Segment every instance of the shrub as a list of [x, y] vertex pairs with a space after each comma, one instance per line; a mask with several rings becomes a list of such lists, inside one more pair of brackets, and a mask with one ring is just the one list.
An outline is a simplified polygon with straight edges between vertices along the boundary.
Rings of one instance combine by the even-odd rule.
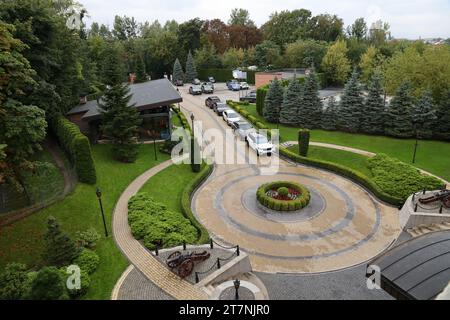
[[443, 185], [442, 181], [434, 177], [421, 174], [419, 170], [410, 165], [389, 157], [383, 154], [380, 154], [368, 160], [369, 166], [373, 175], [374, 182], [385, 192], [391, 195], [399, 198], [405, 200], [412, 194], [425, 189], [428, 190], [433, 190], [442, 189]]
[[301, 129], [298, 134], [299, 148], [299, 154], [304, 157], [307, 157], [309, 148], [310, 138], [310, 131], [307, 129]]
[[[80, 267], [80, 289], [71, 289], [67, 288], [67, 285], [65, 285], [66, 290], [67, 294], [73, 298], [76, 298], [86, 294], [89, 288], [91, 283], [91, 279], [89, 275], [85, 270]], [[59, 269], [61, 277], [63, 280], [64, 284], [66, 284], [69, 277], [72, 275], [68, 273], [67, 272], [67, 267], [62, 267], [64, 268]]]
[[58, 140], [59, 143], [62, 148], [75, 168], [80, 182], [91, 184], [95, 184], [96, 180], [96, 172], [89, 141], [87, 137], [81, 133], [77, 126], [62, 116], [55, 117], [51, 123], [51, 127]]
[[[305, 207], [309, 204], [310, 200], [310, 194], [309, 190], [305, 187], [299, 184], [293, 182], [278, 181], [274, 182], [265, 184], [258, 188], [256, 193], [256, 197], [259, 203], [268, 208], [277, 211], [283, 211], [283, 212], [299, 210]], [[267, 196], [267, 192], [270, 190], [277, 190], [278, 194], [286, 197], [289, 193], [289, 188], [299, 191], [299, 196], [297, 199], [288, 201], [278, 200]]]
[[21, 299], [26, 291], [27, 279], [27, 273], [25, 264], [15, 263], [9, 263], [5, 268], [0, 274], [0, 300], [17, 300]]
[[100, 235], [95, 228], [91, 228], [83, 232], [79, 231], [76, 235], [76, 241], [78, 245], [78, 246], [86, 248], [91, 249], [95, 248], [97, 242], [101, 237]]
[[74, 260], [73, 264], [78, 265], [81, 269], [85, 271], [89, 274], [91, 274], [95, 272], [99, 264], [100, 260], [99, 256], [93, 251], [88, 249], [83, 249], [80, 253], [78, 257]]
[[64, 296], [65, 292], [65, 285], [61, 276], [60, 272], [57, 268], [53, 267], [45, 267], [39, 271], [34, 279], [31, 284], [30, 295], [29, 299], [36, 300], [59, 300]]
[[287, 197], [289, 193], [289, 189], [285, 187], [279, 187], [277, 191], [279, 195], [285, 197], [286, 195]]

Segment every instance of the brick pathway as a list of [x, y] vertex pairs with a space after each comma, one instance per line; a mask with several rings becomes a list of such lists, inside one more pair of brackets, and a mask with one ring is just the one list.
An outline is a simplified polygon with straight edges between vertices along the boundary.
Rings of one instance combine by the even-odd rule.
[[191, 284], [172, 273], [164, 266], [142, 246], [140, 242], [135, 239], [132, 234], [128, 222], [128, 203], [130, 198], [135, 195], [148, 180], [156, 174], [172, 165], [172, 161], [169, 160], [149, 170], [132, 182], [122, 194], [117, 203], [113, 213], [113, 235], [117, 245], [127, 259], [148, 279], [168, 294], [178, 300], [204, 300], [208, 298], [206, 294], [195, 287]]

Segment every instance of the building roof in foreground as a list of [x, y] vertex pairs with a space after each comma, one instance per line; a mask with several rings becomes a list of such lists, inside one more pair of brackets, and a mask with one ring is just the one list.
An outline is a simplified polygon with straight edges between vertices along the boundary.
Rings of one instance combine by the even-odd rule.
[[450, 230], [446, 230], [427, 234], [417, 238], [412, 239], [396, 247], [380, 256], [369, 264], [381, 267], [382, 284], [382, 288], [395, 297], [399, 299], [406, 299], [429, 300], [434, 299], [445, 290], [450, 280]]
[[[135, 105], [133, 106], [139, 110], [143, 110], [155, 107], [167, 105], [182, 102], [182, 99], [179, 93], [173, 86], [168, 79], [164, 78], [164, 79], [149, 81], [144, 83], [134, 84], [129, 86], [132, 97], [130, 101], [130, 106]], [[101, 113], [101, 109], [98, 105], [97, 100], [87, 102], [86, 104], [81, 104], [75, 107], [68, 112], [68, 115], [72, 115], [81, 113], [85, 113], [82, 118], [88, 120], [100, 117]]]

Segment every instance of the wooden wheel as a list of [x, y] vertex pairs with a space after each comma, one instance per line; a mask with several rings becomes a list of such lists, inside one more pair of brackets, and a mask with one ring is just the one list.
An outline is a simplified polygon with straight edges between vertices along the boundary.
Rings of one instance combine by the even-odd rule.
[[194, 268], [194, 262], [191, 260], [185, 260], [179, 267], [178, 272], [180, 277], [184, 279], [185, 278], [192, 274], [192, 272]]
[[167, 264], [169, 267], [170, 268], [176, 268], [178, 264], [178, 262], [177, 257], [178, 259], [181, 255], [181, 252], [177, 251], [169, 255], [169, 257], [167, 259]]

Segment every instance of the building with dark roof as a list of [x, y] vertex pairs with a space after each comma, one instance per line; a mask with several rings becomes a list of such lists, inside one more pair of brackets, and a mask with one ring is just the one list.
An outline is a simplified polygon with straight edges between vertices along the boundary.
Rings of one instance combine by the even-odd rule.
[[[138, 84], [133, 84], [129, 86], [131, 96], [130, 105], [137, 109], [143, 119], [143, 123], [139, 131], [141, 138], [169, 139], [171, 135], [171, 116], [170, 105], [182, 102], [182, 99], [179, 93], [167, 79], [160, 79]], [[90, 136], [95, 140], [101, 137], [101, 132], [100, 128], [102, 115], [101, 109], [97, 100], [93, 100], [79, 105], [71, 109], [67, 114], [68, 119], [77, 124], [82, 132]]]

